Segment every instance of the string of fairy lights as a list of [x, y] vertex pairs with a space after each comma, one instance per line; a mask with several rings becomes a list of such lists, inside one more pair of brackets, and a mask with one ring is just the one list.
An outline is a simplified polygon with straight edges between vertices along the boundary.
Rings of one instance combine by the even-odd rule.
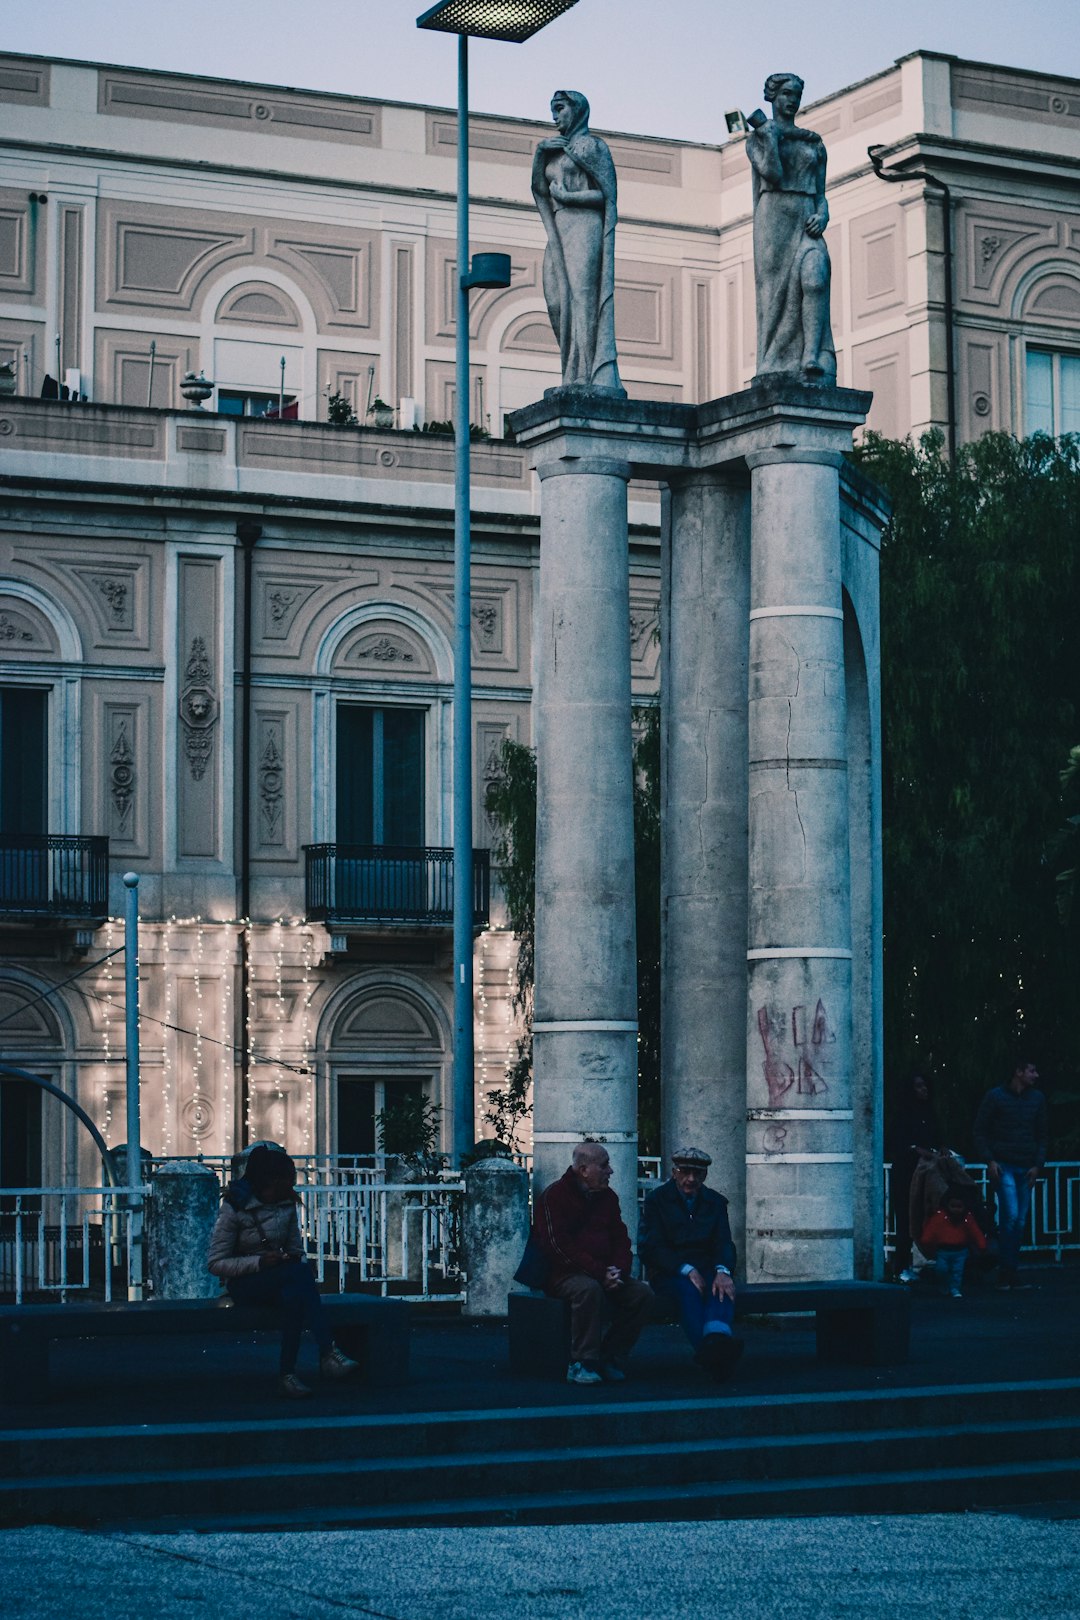
[[[312, 1006], [318, 987], [314, 931], [303, 919], [280, 917], [269, 923], [170, 914], [161, 924], [146, 924], [140, 950], [145, 969], [158, 954], [161, 1018], [141, 1004], [139, 1024], [160, 1030], [160, 1152], [163, 1157], [197, 1150], [209, 1132], [232, 1144], [236, 1122], [237, 1088], [235, 1067], [246, 1049], [250, 1063], [272, 1072], [264, 1084], [247, 1086], [245, 1122], [249, 1141], [262, 1132], [291, 1137], [295, 1151], [314, 1152], [316, 1128], [316, 1068]], [[479, 935], [480, 970], [476, 977], [477, 1084], [482, 1096], [501, 1085], [516, 1053], [513, 938], [500, 929]], [[113, 1123], [109, 1073], [124, 1057], [115, 1049], [114, 1024], [124, 1025], [117, 1007], [117, 973], [112, 955], [102, 959], [98, 992], [84, 986], [86, 995], [101, 1005], [102, 1069], [99, 1128], [110, 1146]], [[246, 935], [247, 960], [254, 965], [259, 944], [265, 969], [249, 976], [240, 1046], [233, 1035], [236, 993], [233, 982], [241, 939]], [[105, 924], [105, 950], [114, 954], [123, 935], [123, 918], [109, 917]], [[256, 1024], [272, 1032], [260, 1050], [255, 1038]], [[144, 1038], [144, 1053], [152, 1059], [159, 1055]], [[158, 974], [146, 973], [150, 992]], [[214, 1103], [220, 1097], [220, 1119], [215, 1121]]]
[[[232, 1036], [235, 999], [233, 981], [239, 939], [246, 932], [250, 962], [260, 933], [270, 932], [273, 1001], [264, 1014], [256, 1002], [267, 990], [266, 981], [253, 975], [249, 983], [242, 1038], [251, 1062], [274, 1071], [270, 1099], [274, 1127], [284, 1132], [287, 1108], [293, 1104], [303, 1153], [314, 1151], [315, 1118], [312, 1003], [317, 985], [313, 977], [315, 951], [313, 930], [301, 919], [280, 918], [269, 925], [171, 914], [163, 923], [148, 925], [139, 945], [142, 962], [147, 967], [156, 947], [160, 950], [161, 1018], [140, 1004], [139, 1022], [160, 1029], [160, 1154], [195, 1150], [212, 1125], [214, 1097], [221, 1096], [220, 1136], [230, 1144], [234, 1138], [236, 1075], [230, 1068], [244, 1053]], [[116, 973], [112, 958], [104, 958], [99, 991], [84, 986], [84, 992], [101, 1006], [102, 1070], [99, 1128], [111, 1146], [112, 1104], [108, 1074], [124, 1057], [115, 1051]], [[256, 1016], [273, 1026], [272, 1053], [258, 1049], [253, 1035]], [[255, 1088], [248, 1087], [247, 1124], [249, 1134], [271, 1122], [255, 1116]], [[106, 950], [111, 953], [124, 920], [110, 916], [105, 923]], [[190, 986], [190, 1016], [186, 1019], [180, 986]], [[297, 955], [300, 968], [298, 997], [292, 986]], [[220, 1064], [211, 1060], [207, 1048], [225, 1054]], [[187, 1075], [186, 1097], [181, 1098], [181, 1076]]]

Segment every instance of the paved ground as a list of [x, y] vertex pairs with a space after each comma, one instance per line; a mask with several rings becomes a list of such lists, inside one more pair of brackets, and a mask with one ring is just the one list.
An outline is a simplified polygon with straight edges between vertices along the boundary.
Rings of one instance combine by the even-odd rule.
[[[275, 1398], [276, 1337], [267, 1333], [234, 1340], [223, 1337], [58, 1343], [51, 1350], [55, 1394], [47, 1406], [28, 1407], [14, 1390], [0, 1391], [0, 1429], [278, 1417], [283, 1422], [319, 1414], [501, 1408], [590, 1401], [686, 1399], [712, 1390], [693, 1365], [679, 1331], [672, 1327], [650, 1328], [630, 1361], [631, 1378], [619, 1388], [573, 1389], [563, 1383], [514, 1378], [508, 1367], [505, 1325], [433, 1318], [417, 1307], [410, 1383], [402, 1390], [376, 1391], [361, 1384], [338, 1387], [312, 1401], [285, 1406]], [[953, 1301], [922, 1285], [913, 1291], [912, 1357], [906, 1366], [882, 1369], [818, 1364], [810, 1319], [763, 1320], [746, 1326], [747, 1352], [731, 1390], [745, 1396], [923, 1385], [1080, 1377], [1080, 1264], [1033, 1271], [1030, 1292], [997, 1294], [988, 1280], [969, 1282], [963, 1301]]]
[[827, 1620], [865, 1616], [869, 1620], [1037, 1620], [1076, 1615], [1080, 1571], [1080, 1524], [1048, 1510], [1038, 1514], [734, 1521], [716, 1525], [687, 1524], [303, 1533], [283, 1535], [123, 1536], [34, 1528], [0, 1534], [5, 1613], [20, 1620], [52, 1620], [72, 1614], [83, 1620], [176, 1620], [190, 1616], [312, 1620], [351, 1614], [397, 1620], [473, 1620], [480, 1613], [516, 1620], [690, 1620]]

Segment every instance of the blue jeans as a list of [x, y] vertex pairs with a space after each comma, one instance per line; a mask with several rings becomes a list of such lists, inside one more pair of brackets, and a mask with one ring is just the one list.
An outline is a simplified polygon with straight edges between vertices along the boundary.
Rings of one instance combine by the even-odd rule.
[[282, 1374], [292, 1373], [296, 1366], [302, 1334], [305, 1328], [311, 1331], [322, 1355], [332, 1347], [332, 1336], [323, 1311], [313, 1271], [305, 1261], [288, 1261], [280, 1265], [227, 1280], [227, 1291], [238, 1305], [278, 1307], [282, 1317], [280, 1369]]
[[1027, 1181], [1028, 1169], [998, 1161], [1000, 1176], [996, 1189], [997, 1218], [1001, 1269], [1007, 1273], [1015, 1272], [1018, 1268], [1021, 1245], [1029, 1211], [1032, 1190]]
[[707, 1279], [707, 1289], [703, 1298], [688, 1277], [678, 1274], [674, 1276], [656, 1280], [653, 1284], [654, 1291], [661, 1297], [674, 1301], [678, 1306], [681, 1326], [692, 1347], [697, 1350], [706, 1336], [716, 1333], [731, 1334], [734, 1315], [734, 1301], [726, 1298], [718, 1299], [711, 1291], [711, 1279]]
[[961, 1291], [968, 1250], [965, 1248], [958, 1249], [939, 1249], [935, 1264], [936, 1273], [943, 1286], [951, 1290]]

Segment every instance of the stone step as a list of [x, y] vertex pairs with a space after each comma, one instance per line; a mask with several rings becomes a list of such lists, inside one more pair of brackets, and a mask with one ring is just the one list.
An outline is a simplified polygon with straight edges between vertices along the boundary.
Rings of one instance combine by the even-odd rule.
[[895, 1391], [855, 1391], [824, 1395], [777, 1395], [767, 1401], [720, 1392], [708, 1399], [657, 1402], [611, 1401], [601, 1391], [579, 1390], [574, 1401], [555, 1406], [408, 1414], [320, 1417], [291, 1408], [278, 1419], [193, 1424], [131, 1425], [0, 1431], [0, 1481], [78, 1475], [100, 1478], [161, 1470], [219, 1469], [239, 1463], [273, 1466], [280, 1461], [282, 1429], [287, 1425], [290, 1458], [296, 1466], [357, 1458], [424, 1459], [468, 1453], [500, 1454], [547, 1447], [578, 1451], [623, 1445], [678, 1445], [707, 1440], [762, 1440], [766, 1437], [926, 1428], [933, 1425], [981, 1426], [988, 1412], [998, 1421], [1051, 1420], [1080, 1417], [1080, 1380], [1049, 1380], [1016, 1385], [933, 1386]]
[[554, 1498], [571, 1476], [577, 1488], [603, 1493], [617, 1477], [620, 1491], [650, 1491], [655, 1481], [694, 1492], [797, 1478], [821, 1481], [854, 1476], [872, 1460], [876, 1470], [937, 1476], [936, 1459], [949, 1456], [956, 1466], [977, 1473], [1006, 1459], [1015, 1467], [1074, 1462], [1080, 1455], [1080, 1416], [1034, 1420], [873, 1430], [782, 1435], [608, 1446], [526, 1448], [495, 1452], [475, 1450], [442, 1456], [365, 1457], [298, 1464], [291, 1454], [288, 1465], [264, 1463], [123, 1473], [43, 1476], [0, 1481], [0, 1521], [81, 1523], [203, 1514], [228, 1525], [239, 1501], [249, 1513], [274, 1513], [284, 1495], [303, 1499], [313, 1513], [340, 1509], [397, 1512], [436, 1502], [500, 1499], [524, 1508], [535, 1498]]
[[564, 1491], [519, 1497], [505, 1491], [483, 1497], [442, 1499], [419, 1503], [358, 1508], [294, 1506], [297, 1494], [289, 1488], [287, 1508], [260, 1512], [231, 1512], [227, 1517], [186, 1514], [175, 1524], [166, 1519], [127, 1519], [106, 1527], [135, 1531], [279, 1531], [323, 1529], [423, 1528], [499, 1525], [615, 1523], [887, 1513], [946, 1512], [1075, 1500], [1080, 1491], [1080, 1463], [1071, 1458], [1028, 1463], [853, 1473], [849, 1475], [687, 1485]]

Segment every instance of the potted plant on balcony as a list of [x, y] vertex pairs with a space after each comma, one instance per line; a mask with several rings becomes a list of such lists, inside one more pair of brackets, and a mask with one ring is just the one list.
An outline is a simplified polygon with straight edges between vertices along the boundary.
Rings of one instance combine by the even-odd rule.
[[377, 395], [369, 408], [368, 414], [372, 417], [375, 428], [387, 429], [394, 427], [394, 408]]

